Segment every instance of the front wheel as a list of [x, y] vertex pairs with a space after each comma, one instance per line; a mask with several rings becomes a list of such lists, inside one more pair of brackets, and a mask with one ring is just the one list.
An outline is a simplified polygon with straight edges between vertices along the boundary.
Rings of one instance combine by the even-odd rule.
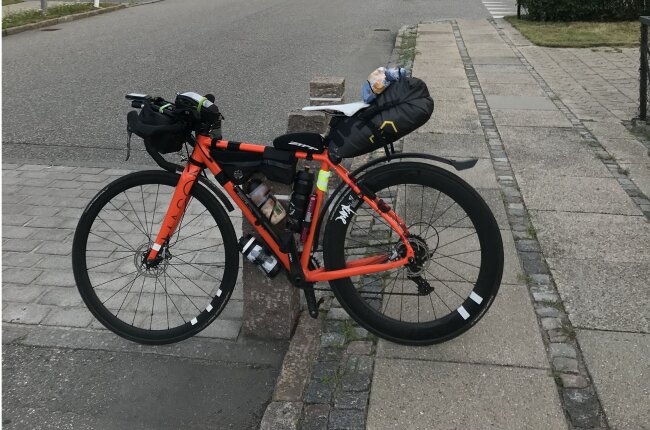
[[[460, 178], [436, 166], [413, 162], [399, 162], [381, 166], [366, 173], [360, 180], [388, 204], [405, 223], [410, 233], [409, 241], [416, 254], [413, 264], [388, 271], [330, 281], [333, 292], [345, 310], [361, 325], [378, 336], [399, 343], [417, 345], [438, 343], [457, 337], [478, 322], [494, 300], [500, 285], [503, 267], [503, 247], [499, 228], [488, 206], [477, 192]], [[338, 201], [327, 221], [324, 239], [324, 261], [327, 270], [343, 269], [350, 260], [374, 256], [398, 257], [405, 252], [405, 246], [394, 230], [372, 209], [349, 189]]]
[[178, 174], [159, 171], [135, 172], [118, 179], [107, 186], [93, 199], [83, 213], [75, 233], [72, 254], [74, 276], [84, 302], [95, 317], [105, 326], [122, 337], [144, 344], [162, 344], [176, 342], [194, 335], [210, 324], [224, 308], [235, 286], [239, 265], [235, 232], [224, 209], [206, 187], [197, 182], [191, 190], [189, 202], [175, 232], [158, 254], [162, 257], [153, 265], [147, 264], [146, 259], [166, 213], [179, 178]]

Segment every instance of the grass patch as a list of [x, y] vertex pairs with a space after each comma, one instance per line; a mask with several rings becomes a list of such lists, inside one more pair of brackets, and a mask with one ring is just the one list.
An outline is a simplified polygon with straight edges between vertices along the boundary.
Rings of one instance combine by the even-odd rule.
[[347, 344], [351, 342], [359, 339], [354, 325], [351, 321], [347, 320], [346, 320], [343, 327], [343, 334], [345, 338], [345, 343]]
[[527, 232], [528, 236], [534, 239], [538, 238], [537, 237], [537, 233], [533, 225], [531, 224], [530, 224], [527, 229]]
[[555, 47], [567, 47], [582, 48], [602, 46], [615, 47], [635, 47], [639, 45], [640, 30], [638, 21], [609, 22], [541, 22], [518, 19], [512, 15], [504, 18], [509, 22], [528, 39], [533, 43], [540, 46]]
[[[78, 4], [72, 4], [53, 6], [48, 8], [46, 14], [42, 14], [40, 10], [27, 10], [8, 14], [2, 21], [2, 29], [10, 28], [22, 25], [29, 24], [73, 14], [90, 11], [95, 9], [92, 3], [80, 3]], [[100, 7], [104, 7], [111, 6], [111, 4], [100, 4]]]
[[24, 0], [2, 0], [2, 4], [3, 6], [15, 4], [24, 2], [22, 1]]

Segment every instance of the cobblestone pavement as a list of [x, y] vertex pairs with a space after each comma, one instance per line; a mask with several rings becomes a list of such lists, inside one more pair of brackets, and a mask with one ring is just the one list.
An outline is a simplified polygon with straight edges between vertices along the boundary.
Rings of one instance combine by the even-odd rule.
[[[86, 328], [104, 330], [85, 307], [76, 288], [71, 266], [71, 250], [74, 231], [83, 209], [97, 192], [111, 181], [130, 172], [125, 170], [82, 167], [3, 164], [3, 171], [3, 321], [7, 323], [43, 325], [48, 326]], [[223, 316], [199, 335], [203, 337], [236, 340], [240, 334], [243, 307], [241, 285], [237, 285]], [[232, 223], [240, 228], [242, 218], [235, 216]], [[137, 228], [131, 223], [127, 223], [128, 228]]]

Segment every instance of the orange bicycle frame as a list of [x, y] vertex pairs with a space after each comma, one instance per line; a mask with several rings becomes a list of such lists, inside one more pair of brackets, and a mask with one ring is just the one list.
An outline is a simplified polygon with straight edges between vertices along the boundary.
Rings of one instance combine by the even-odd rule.
[[[404, 266], [414, 259], [414, 252], [407, 239], [408, 229], [398, 215], [390, 208], [379, 209], [381, 203], [378, 198], [372, 199], [365, 195], [350, 177], [348, 171], [342, 166], [332, 163], [326, 150], [320, 154], [310, 154], [300, 151], [294, 152], [297, 159], [312, 159], [321, 163], [321, 171], [326, 172], [333, 170], [352, 190], [359, 198], [363, 200], [386, 221], [399, 236], [405, 245], [406, 253], [403, 257], [389, 262], [389, 255], [380, 255], [348, 261], [345, 268], [336, 270], [327, 270], [323, 268], [309, 269], [317, 222], [312, 223], [299, 260], [306, 282], [314, 282], [325, 281], [380, 272]], [[219, 165], [210, 155], [211, 148], [229, 150], [229, 142], [220, 140], [213, 143], [209, 136], [199, 135], [190, 158], [181, 175], [163, 222], [148, 257], [149, 262], [155, 260], [159, 251], [174, 232], [180, 221], [188, 202], [191, 189], [204, 168], [209, 169], [212, 174], [218, 176], [222, 170]], [[280, 246], [237, 193], [234, 182], [225, 181], [222, 186], [239, 208], [244, 216], [274, 253], [287, 271], [290, 271], [290, 259], [288, 254], [280, 250]], [[316, 198], [313, 220], [319, 219], [325, 192], [317, 186], [315, 190]], [[238, 143], [238, 150], [244, 152], [263, 153], [266, 146], [247, 143]]]

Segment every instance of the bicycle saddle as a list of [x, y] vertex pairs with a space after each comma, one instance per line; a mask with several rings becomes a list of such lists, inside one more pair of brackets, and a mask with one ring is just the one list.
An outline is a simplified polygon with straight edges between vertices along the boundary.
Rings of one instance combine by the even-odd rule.
[[346, 116], [350, 117], [354, 115], [361, 110], [366, 108], [370, 106], [370, 105], [363, 102], [355, 102], [352, 103], [336, 105], [314, 106], [310, 106], [302, 108], [302, 110], [309, 111], [332, 111], [340, 113]]

